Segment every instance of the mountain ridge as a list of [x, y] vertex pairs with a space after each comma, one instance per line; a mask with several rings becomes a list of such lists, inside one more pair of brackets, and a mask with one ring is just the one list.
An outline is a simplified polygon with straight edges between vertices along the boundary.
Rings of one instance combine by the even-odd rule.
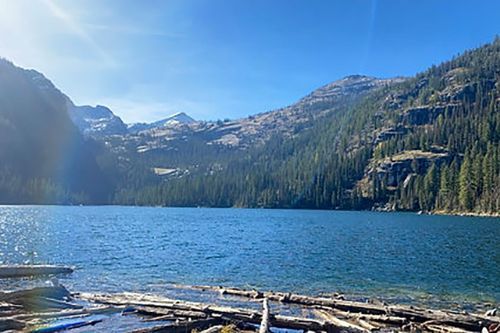
[[[380, 79], [359, 75], [348, 76], [320, 87], [288, 106], [239, 119], [219, 121], [195, 121], [183, 112], [138, 129], [115, 134], [97, 120], [109, 121], [116, 117], [109, 109], [101, 106], [61, 107], [60, 101], [66, 97], [37, 71], [31, 72], [31, 80], [39, 93], [47, 98], [59, 112], [88, 112], [80, 131], [101, 147], [96, 157], [110, 182], [109, 197], [100, 203], [145, 205], [335, 209], [364, 209], [458, 212], [489, 214], [500, 209], [500, 113], [500, 38], [491, 43], [463, 54], [409, 78]], [[90, 123], [93, 131], [87, 130]]]

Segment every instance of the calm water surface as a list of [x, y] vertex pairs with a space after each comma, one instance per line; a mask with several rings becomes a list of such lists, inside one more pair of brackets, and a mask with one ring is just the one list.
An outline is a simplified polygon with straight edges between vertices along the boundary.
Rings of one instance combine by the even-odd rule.
[[431, 295], [441, 298], [500, 302], [500, 219], [463, 217], [429, 216], [401, 213], [226, 209], [110, 207], [4, 206], [0, 210], [0, 261], [4, 263], [36, 262], [75, 265], [79, 270], [62, 280], [74, 290], [135, 290], [160, 292], [167, 283], [224, 285], [312, 293], [339, 291], [355, 295], [394, 297], [401, 299], [424, 299]]

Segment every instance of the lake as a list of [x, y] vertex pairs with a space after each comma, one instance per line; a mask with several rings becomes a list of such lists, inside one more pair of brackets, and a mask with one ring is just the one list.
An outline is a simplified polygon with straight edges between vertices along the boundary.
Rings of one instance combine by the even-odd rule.
[[78, 268], [75, 273], [60, 279], [73, 290], [118, 291], [122, 290], [164, 292], [170, 283], [220, 285], [289, 291], [304, 293], [341, 292], [351, 295], [375, 296], [405, 302], [425, 302], [429, 300], [452, 302], [498, 302], [500, 298], [500, 219], [486, 218], [417, 215], [408, 213], [391, 213], [287, 210], [129, 207], [0, 206], [0, 262], [5, 263], [37, 262], [73, 265]]

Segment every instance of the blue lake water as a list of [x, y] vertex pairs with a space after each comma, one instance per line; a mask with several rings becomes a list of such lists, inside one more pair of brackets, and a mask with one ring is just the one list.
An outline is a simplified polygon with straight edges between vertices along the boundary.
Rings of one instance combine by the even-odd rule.
[[1, 206], [0, 211], [0, 261], [4, 263], [36, 262], [75, 265], [78, 269], [74, 274], [61, 278], [72, 290], [139, 291], [161, 292], [169, 283], [222, 285], [311, 293], [332, 292], [422, 301], [430, 297], [453, 301], [458, 300], [500, 302], [500, 219], [467, 217], [429, 216], [401, 213], [241, 209], [110, 207], [9, 206]]

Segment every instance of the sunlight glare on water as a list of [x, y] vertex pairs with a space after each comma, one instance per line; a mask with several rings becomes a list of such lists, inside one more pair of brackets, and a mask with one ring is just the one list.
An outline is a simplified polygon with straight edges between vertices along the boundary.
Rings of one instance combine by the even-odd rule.
[[62, 278], [62, 282], [75, 290], [133, 291], [159, 291], [167, 283], [223, 285], [310, 293], [337, 292], [370, 296], [379, 295], [401, 299], [424, 298], [431, 294], [440, 297], [454, 297], [476, 300], [498, 300], [500, 295], [499, 247], [500, 219], [441, 216], [424, 216], [402, 213], [390, 213], [278, 210], [111, 207], [5, 206], [0, 208], [0, 262], [5, 263], [53, 263], [77, 266], [75, 274]]

